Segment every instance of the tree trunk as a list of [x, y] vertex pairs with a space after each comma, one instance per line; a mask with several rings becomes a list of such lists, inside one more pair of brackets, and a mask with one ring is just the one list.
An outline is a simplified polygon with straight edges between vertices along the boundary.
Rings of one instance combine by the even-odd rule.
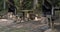
[[38, 2], [38, 0], [34, 0], [33, 9], [36, 9]]
[[23, 6], [23, 1], [25, 0], [20, 0], [20, 9], [23, 9], [22, 4]]

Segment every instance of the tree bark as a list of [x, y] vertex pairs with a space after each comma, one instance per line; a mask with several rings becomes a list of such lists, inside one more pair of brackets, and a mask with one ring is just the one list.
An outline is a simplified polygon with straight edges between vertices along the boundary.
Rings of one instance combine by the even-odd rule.
[[23, 9], [22, 4], [23, 6], [23, 1], [25, 0], [20, 0], [20, 9]]
[[37, 8], [38, 0], [34, 0], [33, 9], [36, 9]]

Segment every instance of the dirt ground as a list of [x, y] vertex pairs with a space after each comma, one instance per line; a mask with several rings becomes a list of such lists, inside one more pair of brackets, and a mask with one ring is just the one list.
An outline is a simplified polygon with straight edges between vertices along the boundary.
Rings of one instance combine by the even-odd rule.
[[[44, 31], [48, 29], [48, 26], [46, 24], [42, 24], [38, 21], [39, 22], [35, 21], [29, 21], [21, 23], [15, 23], [11, 20], [8, 21], [10, 22], [6, 21], [1, 21], [0, 19], [0, 32], [40, 32]], [[44, 28], [43, 29], [43, 27], [44, 27]]]
[[[15, 23], [11, 20], [8, 21], [10, 22], [4, 22], [0, 20], [0, 32], [43, 32], [49, 29], [49, 27], [45, 24], [41, 24], [40, 21], [29, 21], [21, 23]], [[59, 30], [57, 31], [59, 32], [60, 30], [59, 26], [60, 28], [60, 25], [55, 25], [55, 29]]]

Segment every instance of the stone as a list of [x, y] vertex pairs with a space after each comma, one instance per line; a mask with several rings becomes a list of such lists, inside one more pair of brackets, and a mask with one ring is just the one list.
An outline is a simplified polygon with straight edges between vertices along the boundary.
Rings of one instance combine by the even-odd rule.
[[23, 22], [24, 22], [24, 20], [20, 21]]
[[13, 23], [13, 20], [4, 19], [0, 19], [0, 25], [4, 26], [9, 25]]
[[45, 31], [43, 32], [57, 32], [57, 30], [55, 29], [49, 29]]

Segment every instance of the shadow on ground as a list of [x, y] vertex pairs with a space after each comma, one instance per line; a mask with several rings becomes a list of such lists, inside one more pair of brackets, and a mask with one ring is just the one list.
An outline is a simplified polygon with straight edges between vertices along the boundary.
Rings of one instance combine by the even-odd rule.
[[54, 28], [58, 30], [60, 30], [60, 25], [55, 25]]

